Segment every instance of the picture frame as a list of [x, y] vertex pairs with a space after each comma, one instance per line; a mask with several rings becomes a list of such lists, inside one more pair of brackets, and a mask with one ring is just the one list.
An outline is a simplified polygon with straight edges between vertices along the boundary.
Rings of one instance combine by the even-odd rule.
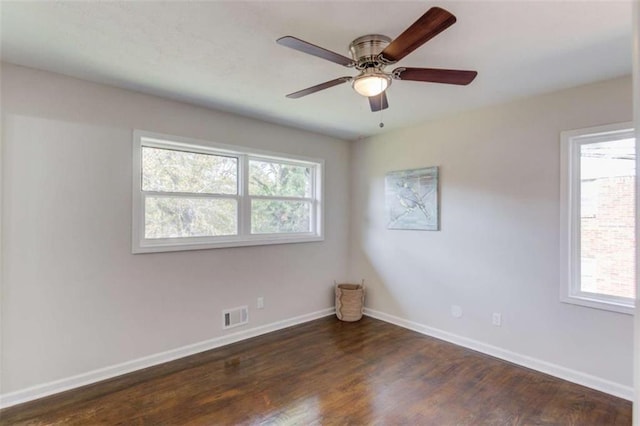
[[385, 197], [388, 220], [387, 230], [419, 230], [436, 231], [440, 229], [439, 216], [439, 170], [437, 166], [389, 172], [385, 177]]

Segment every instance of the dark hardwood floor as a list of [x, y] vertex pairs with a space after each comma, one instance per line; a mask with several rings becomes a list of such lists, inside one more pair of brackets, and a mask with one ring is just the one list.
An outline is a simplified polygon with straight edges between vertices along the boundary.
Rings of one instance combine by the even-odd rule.
[[0, 412], [0, 423], [4, 425], [30, 425], [53, 424], [78, 425], [96, 424], [171, 425], [187, 424], [218, 425], [252, 424], [351, 425], [371, 424], [394, 425], [631, 425], [631, 403], [618, 398], [527, 369], [367, 317], [356, 323], [344, 323], [329, 317], [60, 394], [6, 409]]

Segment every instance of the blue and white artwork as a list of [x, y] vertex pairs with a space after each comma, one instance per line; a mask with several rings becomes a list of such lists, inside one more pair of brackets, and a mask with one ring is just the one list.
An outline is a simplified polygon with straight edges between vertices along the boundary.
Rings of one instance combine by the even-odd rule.
[[385, 185], [386, 204], [389, 218], [388, 229], [407, 230], [439, 230], [438, 203], [438, 167], [424, 168], [390, 172], [386, 174]]

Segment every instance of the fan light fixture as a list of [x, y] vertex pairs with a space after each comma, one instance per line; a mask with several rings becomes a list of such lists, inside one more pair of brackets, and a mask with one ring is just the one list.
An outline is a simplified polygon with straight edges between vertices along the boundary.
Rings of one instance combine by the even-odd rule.
[[361, 95], [366, 97], [370, 97], [378, 95], [386, 90], [391, 81], [391, 78], [385, 74], [374, 69], [362, 71], [364, 72], [353, 79], [352, 85], [355, 91]]

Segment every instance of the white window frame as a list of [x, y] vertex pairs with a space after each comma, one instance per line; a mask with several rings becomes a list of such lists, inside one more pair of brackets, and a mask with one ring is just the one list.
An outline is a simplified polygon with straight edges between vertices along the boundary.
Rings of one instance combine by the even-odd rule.
[[580, 266], [581, 261], [580, 242], [581, 205], [580, 184], [580, 146], [587, 143], [593, 143], [626, 138], [636, 138], [632, 122], [627, 122], [561, 132], [561, 152], [560, 227], [560, 253], [561, 257], [560, 268], [560, 298], [562, 302], [627, 314], [634, 315], [635, 300], [626, 298], [581, 291], [580, 280], [581, 275]]
[[[324, 241], [324, 160], [320, 159], [260, 150], [249, 148], [139, 130], [133, 131], [132, 227], [132, 253], [148, 253], [276, 244]], [[180, 196], [199, 198], [230, 198], [237, 199], [237, 235], [223, 236], [153, 239], [146, 239], [144, 226], [145, 222], [144, 212], [145, 196], [159, 194], [154, 192], [146, 192], [142, 190], [142, 146], [233, 157], [238, 159], [238, 194], [234, 195], [185, 194]], [[248, 191], [248, 159], [263, 160], [308, 167], [312, 169], [312, 196], [308, 198], [280, 197], [263, 197], [268, 198], [307, 201], [311, 201], [311, 232], [292, 233], [251, 234], [251, 198]]]

